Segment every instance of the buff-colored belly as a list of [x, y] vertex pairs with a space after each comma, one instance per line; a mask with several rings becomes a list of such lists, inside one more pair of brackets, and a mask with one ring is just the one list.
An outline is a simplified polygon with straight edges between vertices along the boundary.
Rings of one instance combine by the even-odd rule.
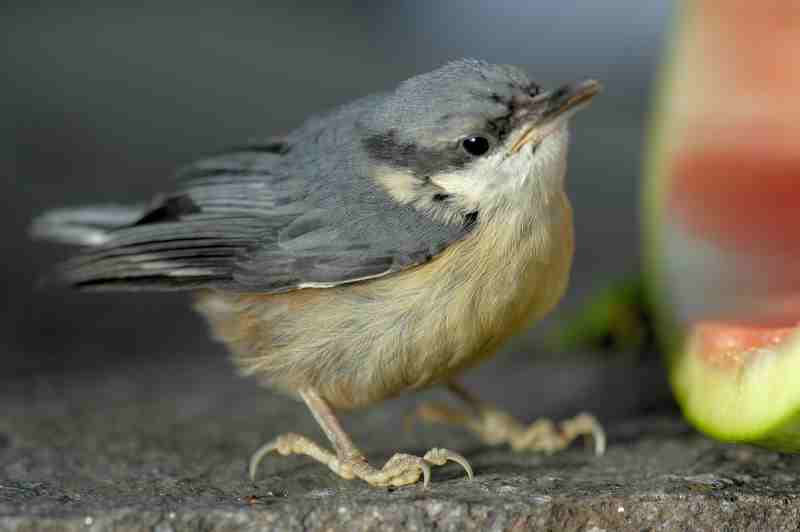
[[328, 289], [309, 289], [277, 295], [233, 295], [207, 291], [199, 298], [197, 308], [208, 318], [217, 337], [229, 346], [241, 371], [287, 392], [312, 386], [335, 407], [356, 407], [443, 380], [493, 354], [506, 339], [528, 323], [543, 316], [558, 302], [566, 285], [573, 251], [571, 213], [564, 197], [563, 209], [549, 225], [535, 228], [538, 232], [521, 239], [507, 233], [509, 227], [485, 225], [473, 236], [451, 247], [430, 263], [386, 278]]

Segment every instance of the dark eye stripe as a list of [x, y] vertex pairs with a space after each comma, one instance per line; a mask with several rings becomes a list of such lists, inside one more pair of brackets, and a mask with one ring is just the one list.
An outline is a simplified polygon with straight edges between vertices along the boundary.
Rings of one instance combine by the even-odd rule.
[[436, 174], [448, 170], [462, 168], [473, 158], [461, 149], [453, 149], [452, 145], [438, 149], [424, 147], [412, 142], [404, 142], [399, 140], [396, 130], [390, 130], [386, 133], [367, 136], [362, 143], [370, 157], [383, 163], [399, 168], [409, 169], [419, 178], [427, 179]]

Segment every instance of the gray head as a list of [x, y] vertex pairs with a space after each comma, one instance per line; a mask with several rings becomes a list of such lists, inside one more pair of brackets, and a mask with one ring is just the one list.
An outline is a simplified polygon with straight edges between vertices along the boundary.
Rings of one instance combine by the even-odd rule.
[[554, 91], [545, 91], [518, 68], [465, 59], [450, 63], [434, 71], [405, 81], [376, 104], [360, 122], [363, 129], [362, 143], [369, 161], [369, 173], [386, 187], [396, 200], [416, 206], [443, 220], [459, 218], [468, 212], [496, 210], [520, 201], [548, 201], [548, 197], [561, 189], [565, 167], [567, 143], [566, 123], [568, 118], [599, 91], [599, 83], [591, 81], [565, 86]]

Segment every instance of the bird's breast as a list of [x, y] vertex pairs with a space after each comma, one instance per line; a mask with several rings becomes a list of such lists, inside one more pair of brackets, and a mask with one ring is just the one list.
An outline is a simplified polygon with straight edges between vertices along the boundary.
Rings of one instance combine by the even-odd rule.
[[[445, 378], [493, 354], [508, 337], [549, 312], [560, 299], [567, 285], [574, 248], [571, 208], [566, 197], [561, 194], [556, 205], [543, 216], [533, 216], [523, 211], [506, 213], [481, 225], [473, 236], [454, 246], [432, 263], [421, 268], [431, 278], [426, 288], [428, 295], [418, 318], [430, 334], [420, 343], [418, 356], [426, 361], [426, 367], [433, 381]], [[406, 282], [412, 285], [423, 280], [411, 274]], [[424, 381], [430, 376], [424, 372], [420, 377]]]

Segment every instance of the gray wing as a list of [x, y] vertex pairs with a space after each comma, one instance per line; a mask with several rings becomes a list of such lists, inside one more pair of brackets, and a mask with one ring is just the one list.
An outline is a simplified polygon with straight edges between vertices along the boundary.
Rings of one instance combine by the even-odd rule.
[[305, 287], [328, 287], [386, 275], [428, 261], [470, 231], [469, 225], [444, 225], [411, 208], [396, 203], [371, 180], [340, 168], [321, 168], [318, 175], [301, 175], [298, 169], [321, 166], [288, 158], [289, 146], [279, 141], [258, 146], [252, 145], [196, 163], [178, 174], [182, 185], [141, 212], [135, 222], [104, 231], [101, 243], [62, 265], [59, 276], [76, 287], [91, 289], [154, 290], [182, 290], [209, 287], [246, 292], [279, 292]]

